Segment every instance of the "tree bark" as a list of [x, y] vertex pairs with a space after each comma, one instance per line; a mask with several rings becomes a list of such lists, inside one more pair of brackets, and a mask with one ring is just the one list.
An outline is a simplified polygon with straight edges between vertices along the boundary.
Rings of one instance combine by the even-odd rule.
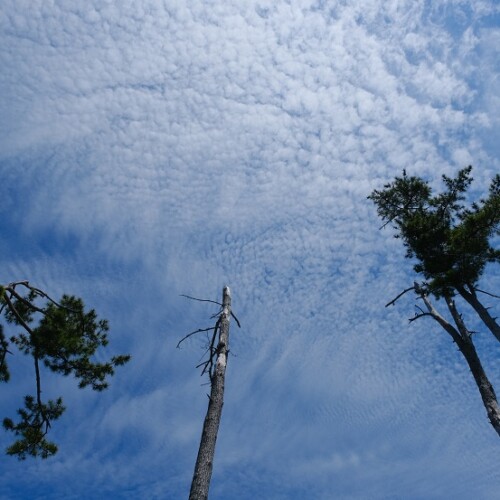
[[496, 432], [500, 435], [500, 410], [495, 392], [493, 387], [486, 375], [476, 350], [470, 338], [467, 340], [462, 340], [457, 344], [460, 350], [466, 360], [473, 375], [483, 401], [489, 419]]
[[457, 328], [441, 316], [431, 303], [426, 295], [422, 292], [420, 295], [424, 302], [428, 310], [431, 317], [441, 325], [444, 330], [448, 333], [456, 344], [464, 357], [472, 373], [480, 394], [489, 419], [496, 432], [500, 437], [500, 409], [494, 389], [485, 372], [472, 340], [463, 320], [456, 308], [454, 301], [449, 295], [445, 297], [446, 302]]
[[208, 500], [208, 495], [213, 466], [216, 441], [222, 413], [225, 379], [225, 373], [227, 362], [229, 335], [229, 327], [231, 312], [231, 302], [230, 289], [226, 286], [223, 290], [222, 312], [219, 317], [219, 340], [216, 350], [217, 356], [215, 369], [211, 378], [211, 392], [206, 416], [204, 422], [200, 444], [190, 491], [189, 500]]
[[480, 318], [483, 322], [494, 335], [499, 342], [500, 340], [500, 326], [495, 320], [489, 313], [487, 308], [482, 305], [473, 289], [471, 289], [471, 292], [467, 291], [464, 287], [456, 287], [459, 293], [472, 307], [476, 312]]

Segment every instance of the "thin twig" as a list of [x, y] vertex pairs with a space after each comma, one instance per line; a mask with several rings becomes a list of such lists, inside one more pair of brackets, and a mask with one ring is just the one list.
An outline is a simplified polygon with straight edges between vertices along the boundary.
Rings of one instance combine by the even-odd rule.
[[420, 306], [416, 305], [415, 306], [417, 310], [418, 308], [419, 313], [415, 313], [414, 317], [408, 319], [410, 323], [422, 317], [429, 316], [430, 314], [422, 309]]
[[219, 311], [211, 316], [210, 315], [210, 319], [214, 319], [218, 317], [221, 314], [222, 310], [221, 308]]
[[29, 281], [25, 280], [24, 281], [12, 282], [7, 285], [6, 289], [12, 287], [14, 290], [16, 286], [21, 285], [32, 291], [36, 294], [43, 298], [45, 298], [51, 302], [58, 307], [67, 311], [75, 313], [79, 313], [79, 311], [73, 309], [63, 305], [59, 303], [46, 293], [42, 290], [29, 284]]
[[474, 288], [475, 291], [485, 294], [492, 297], [500, 299], [500, 296], [493, 294], [489, 292], [487, 292], [477, 288]]
[[209, 327], [209, 328], [194, 330], [196, 331], [191, 332], [181, 339], [178, 343], [176, 347], [179, 348], [181, 343], [190, 337], [198, 333], [202, 332], [206, 332], [214, 329], [214, 327]]
[[180, 296], [193, 300], [203, 302], [208, 302], [216, 304], [222, 307], [222, 304], [216, 301], [205, 299], [201, 299], [183, 294], [180, 294]]
[[397, 300], [402, 296], [408, 292], [412, 290], [415, 290], [415, 286], [413, 286], [411, 287], [406, 289], [402, 292], [396, 297], [384, 306], [387, 307], [391, 305], [394, 305]]
[[241, 326], [240, 322], [237, 317], [236, 317], [232, 311], [231, 310], [231, 315], [235, 320], [239, 328], [241, 328]]
[[[218, 348], [215, 347], [217, 336], [220, 329], [221, 318], [223, 313], [223, 305], [219, 302], [207, 299], [202, 299], [184, 294], [180, 294], [180, 296], [196, 301], [212, 303], [220, 306], [221, 308], [218, 312], [211, 316], [211, 319], [216, 318], [218, 319], [213, 327], [195, 330], [184, 337], [178, 342], [177, 347], [178, 349], [183, 341], [195, 334], [203, 332], [207, 332], [208, 347], [203, 356], [208, 355], [208, 358], [197, 365], [196, 368], [202, 367], [201, 375], [208, 373], [211, 380], [214, 374], [215, 359], [218, 354]], [[241, 323], [231, 310], [230, 314], [235, 320], [239, 328], [241, 328]], [[210, 339], [208, 336], [208, 332], [214, 330]]]
[[419, 314], [415, 314], [415, 316], [411, 318], [409, 318], [409, 321], [410, 323], [422, 317], [428, 316], [432, 316], [432, 314], [428, 312], [423, 312]]
[[[201, 299], [184, 294], [180, 294], [180, 296], [193, 300], [199, 301], [202, 302], [207, 302], [216, 304], [222, 307], [222, 304], [219, 302], [207, 299]], [[231, 310], [231, 315], [235, 320], [239, 328], [241, 328], [241, 324], [240, 322], [233, 312]], [[218, 316], [222, 311], [220, 311], [211, 316], [211, 318], [214, 318]]]

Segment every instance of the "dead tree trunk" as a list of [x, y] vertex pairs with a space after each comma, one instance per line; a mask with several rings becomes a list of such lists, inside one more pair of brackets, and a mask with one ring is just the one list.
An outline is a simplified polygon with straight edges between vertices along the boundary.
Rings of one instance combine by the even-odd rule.
[[229, 334], [229, 328], [231, 312], [231, 302], [230, 289], [226, 286], [223, 290], [222, 310], [218, 320], [218, 329], [219, 337], [215, 352], [216, 356], [215, 369], [210, 372], [211, 391], [207, 413], [205, 419], [189, 497], [190, 500], [207, 500], [212, 472], [216, 441], [222, 412], [225, 380], [225, 373], [227, 361]]

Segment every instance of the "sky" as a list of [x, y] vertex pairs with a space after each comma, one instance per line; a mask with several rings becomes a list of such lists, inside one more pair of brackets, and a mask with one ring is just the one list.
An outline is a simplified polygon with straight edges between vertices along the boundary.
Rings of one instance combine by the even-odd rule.
[[[369, 194], [406, 170], [440, 188], [442, 178], [472, 163], [474, 179], [471, 195], [479, 197], [500, 168], [498, 132], [500, 124], [500, 5], [494, 0], [368, 0], [364, 2], [295, 0], [181, 1], [167, 0], [1, 0], [0, 13], [0, 283], [26, 279], [53, 295], [76, 294], [111, 323], [110, 340], [101, 357], [130, 352], [133, 361], [119, 370], [104, 394], [78, 389], [74, 380], [44, 374], [44, 397], [62, 396], [68, 409], [49, 433], [61, 450], [51, 460], [22, 462], [0, 455], [0, 499], [187, 499], [207, 403], [208, 382], [195, 367], [203, 356], [206, 338], [193, 337], [176, 350], [177, 341], [192, 330], [211, 326], [216, 306], [186, 299], [183, 294], [220, 302], [223, 285], [231, 287], [233, 311], [242, 325], [231, 324], [225, 400], [210, 492], [210, 499], [498, 499], [498, 437], [489, 423], [470, 372], [448, 336], [426, 317], [410, 324], [416, 300], [408, 294], [390, 309], [383, 306], [416, 279], [390, 227], [382, 230]], [[35, 391], [31, 362], [18, 353], [9, 358], [13, 379], [2, 387], [2, 416], [13, 417], [25, 394]], [[462, 304], [465, 317], [477, 330], [476, 343], [492, 383], [500, 388], [499, 346]], [[498, 294], [499, 267], [488, 267], [482, 287]], [[5, 449], [12, 437], [1, 431], [0, 446]], [[487, 297], [485, 304], [500, 312], [499, 302]]]

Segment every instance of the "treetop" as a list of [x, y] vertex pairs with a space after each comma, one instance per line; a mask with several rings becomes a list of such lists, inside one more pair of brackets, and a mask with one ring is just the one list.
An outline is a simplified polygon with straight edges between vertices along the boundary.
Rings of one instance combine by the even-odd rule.
[[473, 180], [471, 175], [472, 166], [460, 170], [455, 177], [441, 176], [446, 189], [434, 196], [428, 181], [416, 176], [409, 176], [405, 170], [402, 176], [385, 185], [383, 189], [373, 191], [368, 198], [376, 204], [378, 214], [384, 222], [384, 227], [391, 223], [396, 230], [395, 237], [402, 239], [407, 251], [406, 257], [417, 259], [414, 270], [425, 277], [427, 289], [437, 297], [447, 294], [453, 294], [455, 289], [466, 286], [474, 289], [488, 262], [500, 262], [500, 251], [492, 246], [493, 236], [500, 234], [500, 175], [496, 175], [491, 182], [488, 196], [476, 202], [468, 203], [466, 193]]

